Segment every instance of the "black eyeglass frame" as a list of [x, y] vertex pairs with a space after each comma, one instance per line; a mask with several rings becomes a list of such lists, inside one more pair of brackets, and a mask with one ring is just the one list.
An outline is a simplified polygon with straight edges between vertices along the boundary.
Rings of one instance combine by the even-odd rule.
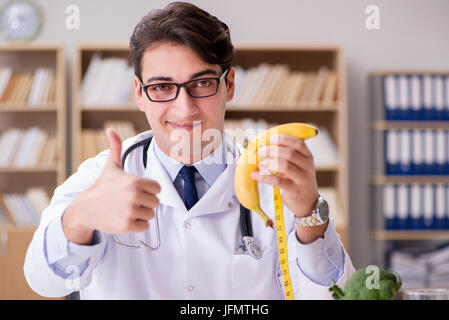
[[[188, 95], [193, 98], [204, 98], [216, 95], [217, 94], [220, 83], [223, 78], [226, 78], [227, 74], [228, 74], [229, 68], [227, 68], [222, 74], [221, 76], [217, 77], [212, 77], [193, 79], [183, 83], [179, 84], [180, 83], [163, 82], [155, 84], [151, 84], [143, 86], [141, 83], [141, 87], [142, 89], [146, 94], [146, 95], [150, 101], [155, 102], [167, 102], [175, 100], [178, 97], [181, 87], [184, 87]], [[193, 82], [201, 81], [204, 80], [216, 80], [217, 82], [216, 91], [210, 95], [197, 97], [192, 95], [190, 91], [189, 92], [188, 84], [189, 84]], [[175, 85], [177, 88], [176, 94], [175, 94], [174, 98], [166, 100], [155, 100], [151, 99], [150, 95], [148, 94], [147, 89], [148, 88], [152, 86], [159, 86], [162, 85]], [[225, 79], [226, 84], [227, 80]]]

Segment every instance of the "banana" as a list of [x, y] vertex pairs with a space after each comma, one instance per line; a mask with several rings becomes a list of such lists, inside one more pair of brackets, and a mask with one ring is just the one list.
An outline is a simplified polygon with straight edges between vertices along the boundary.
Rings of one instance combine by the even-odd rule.
[[256, 180], [252, 179], [251, 172], [256, 171], [258, 167], [259, 158], [257, 154], [257, 150], [264, 145], [270, 145], [270, 140], [271, 136], [279, 134], [288, 135], [304, 140], [315, 136], [319, 133], [316, 127], [303, 123], [289, 123], [277, 126], [270, 129], [261, 134], [251, 141], [240, 156], [237, 163], [234, 179], [236, 194], [241, 204], [248, 209], [257, 212], [264, 222], [266, 226], [273, 228], [273, 222], [264, 212], [261, 208], [259, 202], [258, 184]]

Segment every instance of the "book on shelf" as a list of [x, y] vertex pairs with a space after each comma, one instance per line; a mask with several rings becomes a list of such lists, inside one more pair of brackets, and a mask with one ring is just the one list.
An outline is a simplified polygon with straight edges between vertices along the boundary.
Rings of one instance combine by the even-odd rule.
[[109, 121], [105, 121], [103, 131], [105, 133], [106, 129], [111, 128], [115, 130], [115, 131], [123, 141], [128, 138], [135, 136], [137, 134], [133, 124], [131, 122], [127, 121], [115, 121], [107, 120]]
[[50, 199], [47, 193], [44, 189], [35, 187], [31, 187], [33, 188], [30, 188], [26, 191], [25, 195], [29, 200], [34, 208], [35, 208], [36, 212], [40, 215], [43, 211], [49, 204], [50, 203]]
[[0, 134], [0, 166], [5, 167], [32, 167], [41, 164], [54, 164], [56, 160], [56, 144], [53, 142], [56, 141], [56, 136], [50, 136], [43, 130], [38, 127], [32, 127], [28, 129], [10, 128]]
[[11, 214], [11, 216], [12, 216], [16, 226], [21, 227], [26, 227], [28, 226], [32, 223], [26, 219], [28, 219], [27, 215], [23, 213], [23, 210], [14, 194], [4, 194], [3, 197], [4, 202], [6, 207]]
[[42, 105], [50, 102], [48, 99], [49, 95], [50, 85], [54, 76], [52, 70], [45, 68], [37, 68], [35, 72], [30, 92], [29, 93], [27, 102], [29, 106], [34, 107], [32, 106]]
[[56, 163], [57, 159], [57, 152], [56, 154], [57, 146], [57, 138], [54, 134], [47, 139], [47, 140], [46, 144], [43, 149], [38, 163], [42, 165], [53, 165]]
[[325, 127], [317, 126], [318, 130], [318, 135], [305, 141], [306, 144], [313, 155], [314, 159], [314, 164], [317, 170], [321, 167], [334, 167], [338, 166], [340, 162], [338, 149], [328, 131]]
[[328, 77], [328, 72], [329, 74], [328, 68], [324, 67], [321, 67], [318, 71], [316, 78], [316, 82], [311, 93], [310, 100], [310, 106], [313, 107], [319, 106], [318, 105], [322, 99], [324, 88], [325, 83]]
[[[9, 214], [6, 211], [6, 210], [2, 204], [0, 199], [0, 226], [7, 226], [12, 224], [12, 221]], [[1, 195], [0, 197], [1, 199]]]
[[246, 103], [248, 95], [250, 95], [255, 82], [257, 81], [257, 76], [260, 72], [261, 67], [252, 67], [246, 71], [246, 74], [244, 82], [243, 82], [239, 91], [239, 95], [238, 96], [234, 96], [235, 101], [232, 103], [238, 106], [244, 106]]
[[277, 105], [277, 98], [276, 96], [278, 92], [282, 89], [282, 79], [283, 79], [288, 75], [289, 71], [289, 67], [286, 65], [279, 64], [276, 68], [276, 72], [273, 77], [273, 81], [271, 82], [269, 87], [267, 90], [266, 94], [263, 99], [265, 100], [261, 102], [262, 105], [267, 106], [273, 106]]
[[254, 107], [262, 109], [266, 106], [273, 107], [279, 106], [293, 110], [298, 107], [305, 107], [316, 108], [321, 107], [322, 103], [328, 106], [336, 101], [337, 83], [337, 79], [336, 72], [323, 66], [316, 71], [307, 72], [290, 70], [288, 65], [278, 64], [270, 65], [265, 62], [259, 65], [245, 70], [240, 66], [236, 66], [235, 81], [235, 90], [234, 99], [227, 104], [236, 108], [249, 108]]
[[254, 77], [254, 80], [250, 83], [250, 87], [248, 88], [248, 92], [244, 100], [240, 102], [243, 105], [256, 105], [257, 103], [257, 96], [261, 91], [267, 78], [270, 73], [271, 66], [265, 63], [263, 63], [257, 68], [257, 72]]
[[[247, 74], [247, 72], [240, 66], [236, 65], [235, 67], [234, 65], [235, 75], [234, 84], [235, 88], [234, 93], [234, 97], [236, 97], [238, 96], [240, 91], [241, 91], [242, 85], [245, 81]], [[229, 104], [232, 104], [235, 100], [234, 98]]]
[[285, 99], [283, 103], [280, 104], [293, 108], [292, 107], [296, 106], [298, 99], [300, 93], [306, 81], [305, 73], [303, 72], [293, 72], [290, 77], [290, 83], [287, 87], [287, 90], [284, 95]]
[[91, 158], [95, 156], [99, 153], [109, 148], [109, 144], [106, 133], [106, 129], [111, 128], [115, 131], [122, 140], [123, 141], [127, 139], [136, 135], [137, 133], [132, 123], [128, 121], [109, 120], [104, 122], [103, 129], [93, 129], [87, 128], [83, 129], [81, 133], [82, 143], [81, 158], [84, 160]]
[[337, 73], [334, 71], [329, 71], [327, 75], [327, 79], [326, 79], [324, 88], [321, 100], [321, 104], [324, 106], [329, 106], [334, 103], [337, 99], [336, 94], [337, 96]]
[[50, 201], [48, 194], [41, 188], [34, 187], [29, 189], [24, 193], [8, 193], [0, 194], [0, 210], [6, 214], [4, 215], [11, 218], [9, 219], [18, 227], [33, 227], [39, 224], [42, 211], [49, 205]]
[[269, 91], [275, 78], [277, 70], [277, 66], [275, 65], [273, 66], [267, 66], [267, 70], [265, 75], [262, 80], [261, 78], [261, 83], [259, 87], [254, 94], [254, 96], [252, 100], [252, 104], [255, 105], [260, 106], [262, 107], [265, 103], [267, 99]]
[[12, 74], [12, 70], [9, 66], [8, 68], [1, 68], [0, 71], [0, 101], [3, 101], [6, 89], [7, 86], [11, 78]]
[[2, 133], [1, 145], [0, 146], [1, 150], [0, 157], [0, 166], [5, 167], [10, 165], [13, 161], [16, 153], [19, 148], [22, 139], [25, 133], [24, 129], [15, 128], [11, 128]]
[[36, 165], [38, 161], [44, 143], [47, 138], [47, 133], [43, 130], [38, 127], [32, 127], [26, 130], [22, 139], [13, 161], [10, 165], [17, 167], [28, 167]]
[[81, 104], [84, 106], [120, 106], [129, 104], [131, 95], [134, 87], [133, 83], [134, 73], [134, 69], [129, 64], [127, 58], [114, 57], [102, 58], [100, 53], [96, 52], [92, 57], [82, 81], [80, 95], [81, 93]]
[[25, 104], [31, 107], [54, 102], [55, 88], [55, 78], [53, 74], [53, 71], [47, 68], [37, 68], [34, 75], [28, 72], [20, 73], [14, 73], [11, 68], [2, 68], [0, 71], [0, 103], [14, 105], [23, 105]]
[[308, 72], [306, 77], [305, 80], [306, 82], [300, 93], [297, 103], [298, 103], [298, 106], [305, 107], [309, 107], [311, 104], [312, 95], [314, 90], [314, 88], [317, 82], [317, 76], [315, 72]]
[[83, 129], [81, 133], [81, 143], [82, 141], [81, 153], [82, 159], [85, 160], [93, 157], [97, 154], [97, 150], [95, 137], [93, 133], [94, 129]]

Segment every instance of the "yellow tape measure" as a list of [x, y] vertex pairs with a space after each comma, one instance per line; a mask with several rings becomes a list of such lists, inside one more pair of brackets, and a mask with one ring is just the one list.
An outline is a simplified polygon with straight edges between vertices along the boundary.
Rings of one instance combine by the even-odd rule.
[[286, 300], [293, 300], [294, 298], [292, 286], [289, 271], [288, 259], [287, 246], [287, 242], [283, 212], [282, 201], [279, 188], [274, 188], [274, 195], [275, 215], [276, 227], [280, 259], [280, 263], [284, 285], [284, 289]]

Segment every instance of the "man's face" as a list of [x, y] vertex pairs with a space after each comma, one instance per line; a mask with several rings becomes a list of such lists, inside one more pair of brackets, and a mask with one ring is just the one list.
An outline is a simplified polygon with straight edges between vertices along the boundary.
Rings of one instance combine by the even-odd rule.
[[[232, 99], [234, 92], [234, 69], [228, 71], [227, 81], [220, 81], [217, 94], [206, 98], [194, 98], [189, 96], [185, 88], [181, 88], [179, 94], [175, 100], [166, 102], [156, 102], [150, 101], [145, 93], [140, 90], [140, 80], [135, 76], [135, 96], [140, 110], [145, 113], [153, 131], [156, 142], [162, 151], [184, 163], [191, 163], [199, 160], [210, 152], [211, 139], [209, 134], [206, 139], [201, 138], [206, 130], [210, 133], [212, 129], [221, 136], [223, 132], [223, 126], [226, 103]], [[218, 77], [222, 75], [221, 66], [209, 64], [202, 60], [193, 50], [186, 46], [165, 42], [160, 42], [146, 49], [142, 58], [142, 81], [144, 85], [154, 84], [166, 82], [181, 83], [196, 79], [211, 77]], [[178, 150], [181, 144], [184, 149], [181, 156]]]

